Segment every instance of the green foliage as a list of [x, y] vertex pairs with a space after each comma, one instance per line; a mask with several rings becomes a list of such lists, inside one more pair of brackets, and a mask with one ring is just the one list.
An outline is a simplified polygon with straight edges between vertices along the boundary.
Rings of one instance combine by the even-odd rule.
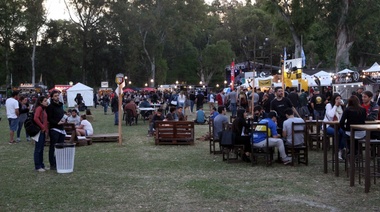
[[[1, 84], [10, 82], [9, 76], [12, 72], [14, 85], [30, 80], [33, 34], [43, 24], [39, 41], [36, 44], [35, 67], [37, 79], [42, 73], [44, 81], [50, 88], [55, 84], [64, 84], [70, 81], [87, 83], [91, 86], [99, 86], [101, 80], [112, 83], [115, 74], [121, 72], [127, 75], [135, 86], [142, 86], [155, 74], [156, 85], [161, 83], [170, 84], [177, 80], [195, 84], [201, 80], [212, 82], [220, 82], [224, 80], [223, 69], [235, 58], [236, 62], [250, 61], [278, 64], [285, 46], [290, 54], [295, 52], [295, 44], [301, 39], [307, 58], [307, 68], [330, 68], [340, 64], [335, 64], [337, 37], [339, 22], [341, 16], [343, 1], [287, 0], [259, 0], [245, 4], [234, 1], [215, 0], [209, 6], [202, 0], [181, 1], [171, 0], [117, 1], [95, 0], [71, 0], [65, 1], [71, 10], [72, 20], [46, 20], [41, 0], [0, 0], [0, 43], [2, 47], [0, 54], [0, 68]], [[345, 19], [349, 32], [349, 40], [354, 42], [349, 54], [351, 64], [356, 67], [369, 66], [378, 59], [380, 32], [377, 23], [376, 13], [380, 8], [380, 4], [375, 0], [350, 1], [349, 14]]]

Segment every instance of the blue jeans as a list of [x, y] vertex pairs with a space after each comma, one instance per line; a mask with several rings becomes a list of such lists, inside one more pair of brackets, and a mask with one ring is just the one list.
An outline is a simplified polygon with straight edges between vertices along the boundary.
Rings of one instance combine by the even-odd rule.
[[115, 125], [118, 125], [119, 121], [119, 111], [115, 111], [114, 114]]
[[103, 105], [104, 113], [107, 113], [108, 105], [109, 104], [105, 104]]
[[[21, 131], [23, 127], [24, 123], [24, 121], [19, 120], [19, 122], [17, 132], [17, 138], [20, 138]], [[29, 138], [29, 136], [25, 130], [26, 138]]]
[[[339, 128], [338, 134], [339, 144], [339, 150], [341, 150], [347, 147], [346, 142], [346, 138], [347, 138], [344, 131], [342, 130], [344, 129]], [[327, 135], [331, 135], [334, 136], [334, 131], [335, 131], [333, 127], [332, 126], [328, 126], [330, 127], [327, 127], [326, 132]], [[335, 140], [334, 142], [336, 142]]]
[[192, 100], [190, 100], [190, 108], [192, 114], [193, 112], [193, 110], [195, 102]]
[[230, 103], [231, 108], [232, 116], [236, 116], [237, 110], [237, 104], [235, 103]]
[[35, 168], [36, 170], [41, 168], [45, 168], [45, 166], [43, 162], [44, 145], [45, 143], [45, 133], [41, 132], [40, 133], [39, 137], [38, 142], [35, 142], [34, 159]]
[[49, 160], [50, 166], [54, 168], [56, 167], [55, 150], [55, 144], [58, 143], [63, 143], [65, 138], [65, 135], [58, 132], [52, 129], [50, 129], [49, 132], [50, 139], [49, 154]]

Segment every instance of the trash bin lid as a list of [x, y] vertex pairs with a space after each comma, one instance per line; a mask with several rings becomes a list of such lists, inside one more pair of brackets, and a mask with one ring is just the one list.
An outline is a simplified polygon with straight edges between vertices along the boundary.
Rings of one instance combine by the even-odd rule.
[[55, 148], [59, 149], [63, 148], [74, 147], [75, 145], [75, 143], [56, 143], [55, 146]]

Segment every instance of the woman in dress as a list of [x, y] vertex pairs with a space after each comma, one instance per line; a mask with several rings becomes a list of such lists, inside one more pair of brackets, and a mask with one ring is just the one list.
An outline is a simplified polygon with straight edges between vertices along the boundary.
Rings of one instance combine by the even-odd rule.
[[48, 125], [46, 109], [48, 105], [47, 97], [43, 96], [39, 96], [37, 100], [36, 104], [34, 108], [34, 122], [39, 126], [41, 130], [39, 134], [32, 138], [36, 141], [35, 145], [34, 156], [35, 170], [39, 172], [44, 172], [45, 170], [45, 166], [43, 162], [43, 157], [44, 149], [46, 134], [48, 131]]
[[76, 135], [79, 136], [89, 136], [93, 135], [93, 128], [91, 123], [86, 119], [86, 115], [81, 115], [81, 121], [80, 125], [76, 127]]

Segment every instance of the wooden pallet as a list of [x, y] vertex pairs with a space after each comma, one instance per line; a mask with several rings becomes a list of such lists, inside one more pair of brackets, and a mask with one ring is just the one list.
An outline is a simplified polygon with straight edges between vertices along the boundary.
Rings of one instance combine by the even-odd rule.
[[92, 142], [118, 142], [119, 138], [119, 134], [117, 133], [110, 133], [106, 134], [97, 134], [90, 136], [86, 136], [92, 140]]

